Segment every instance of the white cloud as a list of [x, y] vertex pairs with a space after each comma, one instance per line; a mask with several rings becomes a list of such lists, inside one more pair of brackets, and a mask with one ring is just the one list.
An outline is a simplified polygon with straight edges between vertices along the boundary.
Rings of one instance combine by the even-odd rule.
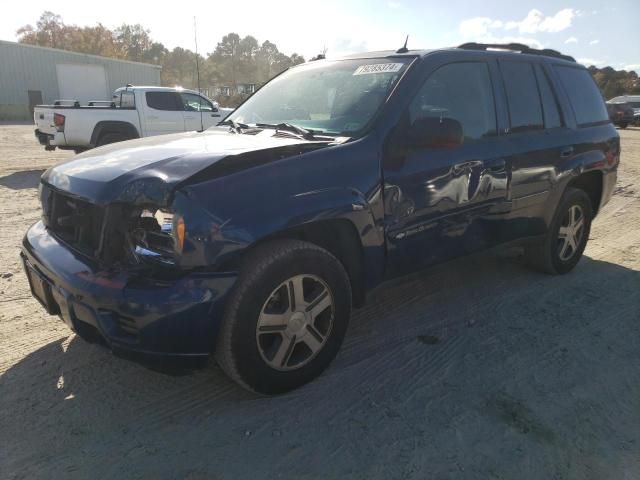
[[633, 71], [640, 72], [640, 64], [631, 64], [623, 66], [625, 67], [622, 68], [627, 71]]
[[[487, 43], [523, 43], [536, 48], [545, 48], [539, 40], [530, 36], [531, 34], [560, 32], [570, 27], [573, 19], [576, 15], [576, 11], [568, 8], [558, 11], [555, 15], [546, 16], [540, 11], [536, 9], [531, 10], [523, 20], [519, 21], [510, 20], [505, 21], [488, 17], [477, 17], [466, 19], [460, 22], [458, 29], [460, 36], [464, 39]], [[577, 43], [578, 39], [570, 36], [565, 43]], [[510, 35], [506, 32], [516, 30], [521, 35]]]
[[591, 41], [590, 40], [589, 45], [595, 45], [601, 42], [600, 41], [599, 39], [595, 39]]
[[505, 24], [507, 30], [517, 29], [521, 33], [525, 33], [532, 34], [540, 32], [555, 33], [565, 30], [571, 26], [573, 18], [577, 15], [574, 9], [566, 8], [559, 11], [554, 15], [550, 16], [545, 16], [540, 10], [534, 9], [530, 10], [526, 17], [520, 21], [510, 21]]
[[494, 20], [488, 17], [474, 17], [476, 18], [467, 19], [462, 21], [459, 26], [459, 31], [462, 36], [467, 37], [472, 37], [486, 35], [489, 31], [489, 29], [494, 29], [502, 27], [503, 23], [499, 20]]

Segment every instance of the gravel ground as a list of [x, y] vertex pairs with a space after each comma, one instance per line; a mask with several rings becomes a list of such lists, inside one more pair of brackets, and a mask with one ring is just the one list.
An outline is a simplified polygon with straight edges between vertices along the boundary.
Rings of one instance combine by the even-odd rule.
[[115, 357], [103, 348], [76, 338], [58, 318], [48, 316], [29, 293], [18, 255], [21, 238], [28, 226], [38, 219], [37, 182], [42, 170], [71, 156], [64, 152], [46, 152], [37, 145], [30, 125], [0, 125], [0, 250], [0, 479], [94, 478], [213, 479], [255, 478], [460, 479], [640, 479], [640, 129], [621, 130], [623, 153], [617, 193], [595, 221], [585, 256], [574, 272], [560, 278], [527, 271], [516, 251], [495, 251], [449, 263], [378, 288], [365, 308], [356, 312], [342, 350], [332, 367], [319, 379], [294, 393], [274, 398], [258, 398], [234, 386], [215, 365], [184, 375], [160, 373]]

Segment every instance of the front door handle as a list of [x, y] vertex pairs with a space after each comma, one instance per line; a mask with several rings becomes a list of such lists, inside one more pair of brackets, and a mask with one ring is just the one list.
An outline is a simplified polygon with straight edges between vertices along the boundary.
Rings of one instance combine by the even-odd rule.
[[463, 171], [467, 171], [479, 166], [482, 165], [482, 161], [473, 160], [453, 165], [453, 170], [455, 173], [459, 173]]
[[561, 150], [560, 155], [561, 158], [567, 158], [573, 155], [574, 151], [574, 150], [573, 146], [569, 146], [565, 147]]
[[485, 163], [486, 168], [490, 171], [495, 172], [499, 172], [504, 171], [504, 170], [506, 166], [506, 162], [503, 158], [499, 158], [497, 159], [493, 159], [486, 162]]

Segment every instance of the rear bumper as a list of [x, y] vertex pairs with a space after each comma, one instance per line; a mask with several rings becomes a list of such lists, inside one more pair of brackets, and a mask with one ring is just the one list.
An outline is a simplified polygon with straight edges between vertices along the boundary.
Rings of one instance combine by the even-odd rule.
[[40, 131], [39, 129], [35, 129], [34, 134], [38, 140], [40, 144], [46, 146], [50, 146], [52, 141], [53, 141], [54, 137], [52, 134], [48, 134]]
[[147, 276], [123, 271], [107, 271], [71, 250], [49, 233], [42, 223], [38, 222], [30, 228], [24, 238], [21, 255], [34, 293], [33, 272], [43, 281], [52, 301], [49, 312], [60, 316], [67, 325], [82, 336], [87, 331], [96, 331], [114, 352], [127, 352], [158, 356], [207, 356], [213, 349], [225, 301], [236, 279], [236, 273], [193, 273], [169, 280], [152, 279]]
[[62, 148], [66, 146], [66, 140], [64, 132], [57, 132], [53, 134], [46, 133], [39, 130], [40, 129], [35, 129], [34, 134], [38, 140], [41, 145], [45, 146], [45, 149], [53, 150], [58, 147]]

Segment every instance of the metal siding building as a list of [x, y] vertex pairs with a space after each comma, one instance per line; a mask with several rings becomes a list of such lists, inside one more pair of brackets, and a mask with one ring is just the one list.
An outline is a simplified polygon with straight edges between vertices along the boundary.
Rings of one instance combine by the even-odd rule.
[[0, 40], [0, 120], [31, 120], [33, 104], [52, 103], [56, 100], [63, 98], [62, 94], [77, 89], [83, 91], [86, 98], [82, 98], [82, 92], [71, 97], [82, 101], [93, 100], [109, 100], [114, 90], [129, 83], [135, 85], [160, 85], [160, 66], [114, 59], [103, 57], [17, 43]]

